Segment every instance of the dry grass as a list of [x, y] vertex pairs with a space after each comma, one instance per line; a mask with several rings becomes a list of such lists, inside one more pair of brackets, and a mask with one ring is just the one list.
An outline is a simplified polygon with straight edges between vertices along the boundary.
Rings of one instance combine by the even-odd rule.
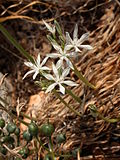
[[[80, 97], [85, 98], [85, 102], [82, 107], [78, 104], [69, 96], [64, 97], [65, 101], [73, 106], [78, 110], [84, 113], [83, 117], [79, 118], [72, 113], [62, 104], [54, 97], [48, 102], [42, 108], [37, 110], [39, 123], [41, 124], [49, 118], [56, 127], [56, 133], [61, 131], [66, 133], [67, 137], [67, 141], [62, 148], [66, 151], [79, 146], [86, 154], [91, 154], [95, 155], [98, 152], [102, 157], [107, 156], [113, 156], [120, 147], [118, 143], [112, 143], [111, 139], [120, 128], [120, 123], [111, 124], [104, 121], [98, 118], [93, 118], [90, 114], [89, 107], [88, 109], [89, 104], [95, 104], [100, 112], [106, 117], [112, 118], [116, 118], [120, 116], [120, 50], [120, 9], [119, 2], [116, 0], [116, 2], [102, 1], [102, 3], [93, 5], [90, 0], [83, 0], [80, 5], [78, 0], [75, 0], [74, 5], [71, 6], [72, 2], [73, 1], [62, 1], [58, 3], [51, 1], [47, 2], [37, 1], [27, 2], [29, 1], [11, 1], [12, 5], [10, 4], [6, 8], [3, 2], [1, 2], [0, 15], [0, 22], [4, 22], [8, 20], [15, 19], [23, 19], [35, 23], [42, 24], [43, 17], [47, 21], [51, 21], [56, 18], [60, 17], [64, 17], [83, 13], [88, 13], [94, 11], [93, 13], [98, 13], [98, 8], [103, 5], [105, 12], [99, 21], [97, 19], [97, 26], [94, 31], [91, 32], [90, 37], [90, 43], [94, 48], [92, 51], [86, 52], [79, 56], [79, 60], [77, 64], [78, 69], [83, 73], [88, 80], [96, 86], [96, 90], [92, 90], [80, 82], [80, 86], [72, 91]], [[34, 8], [35, 5], [40, 6], [44, 6], [42, 10]], [[35, 16], [37, 12], [42, 15], [38, 20]], [[30, 12], [32, 16], [29, 16], [28, 12]], [[47, 13], [51, 13], [49, 18]], [[89, 10], [85, 8], [89, 6]], [[74, 74], [71, 75], [75, 78]], [[68, 9], [71, 7], [71, 11]], [[85, 154], [82, 153], [83, 157]], [[106, 6], [109, 4], [108, 8]], [[82, 27], [82, 22], [80, 22]], [[95, 18], [94, 16], [92, 20]]]

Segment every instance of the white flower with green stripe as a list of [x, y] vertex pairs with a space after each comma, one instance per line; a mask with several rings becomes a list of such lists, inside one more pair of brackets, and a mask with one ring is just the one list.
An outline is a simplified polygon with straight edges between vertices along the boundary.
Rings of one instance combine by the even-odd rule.
[[34, 63], [30, 62], [25, 62], [24, 64], [32, 69], [26, 73], [23, 78], [24, 79], [25, 78], [30, 74], [34, 73], [33, 76], [33, 81], [35, 79], [38, 74], [44, 72], [42, 71], [46, 71], [51, 70], [46, 66], [43, 65], [46, 63], [46, 62], [48, 58], [49, 57], [45, 57], [41, 63], [40, 62], [41, 60], [40, 55], [39, 53], [36, 60], [34, 60]]
[[55, 53], [46, 54], [48, 55], [46, 56], [54, 59], [59, 58], [59, 60], [58, 60], [56, 65], [58, 69], [59, 68], [64, 66], [64, 61], [65, 61], [68, 67], [72, 69], [74, 69], [72, 64], [70, 60], [71, 57], [76, 57], [76, 55], [70, 52], [69, 53], [70, 47], [66, 45], [65, 45], [64, 49], [60, 48], [62, 47], [56, 43], [52, 43], [52, 44], [54, 48], [57, 52]]
[[49, 85], [46, 91], [46, 93], [50, 92], [54, 89], [55, 89], [56, 86], [60, 87], [59, 88], [59, 92], [62, 92], [60, 93], [65, 94], [65, 89], [64, 85], [67, 85], [72, 87], [74, 86], [78, 86], [78, 84], [70, 80], [64, 80], [66, 79], [68, 74], [69, 74], [70, 70], [70, 68], [68, 68], [64, 69], [62, 73], [59, 72], [59, 68], [58, 70], [57, 67], [53, 64], [55, 63], [52, 63], [52, 67], [54, 75], [54, 76], [50, 74], [44, 74], [45, 78], [51, 81], [52, 84]]
[[49, 31], [50, 32], [53, 34], [55, 34], [55, 30], [56, 32], [54, 24], [53, 27], [43, 20], [43, 24], [44, 23], [46, 27]]
[[89, 45], [83, 45], [84, 42], [88, 40], [89, 36], [89, 33], [86, 33], [81, 36], [79, 40], [78, 37], [78, 26], [76, 23], [75, 28], [73, 34], [73, 41], [72, 38], [71, 39], [70, 35], [67, 31], [66, 34], [66, 42], [68, 47], [72, 49], [73, 47], [75, 50], [75, 52], [80, 52], [82, 51], [78, 48], [90, 50], [94, 48], [93, 47]]

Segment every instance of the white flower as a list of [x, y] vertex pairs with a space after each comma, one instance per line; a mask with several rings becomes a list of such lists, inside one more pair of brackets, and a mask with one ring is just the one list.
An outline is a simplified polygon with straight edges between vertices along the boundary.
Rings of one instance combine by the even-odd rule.
[[77, 55], [70, 53], [68, 53], [66, 52], [70, 50], [70, 47], [66, 45], [64, 48], [64, 50], [61, 48], [62, 47], [55, 43], [52, 43], [53, 47], [57, 50], [57, 53], [53, 53], [47, 54], [48, 57], [53, 58], [59, 58], [59, 59], [56, 65], [57, 68], [63, 67], [63, 61], [65, 60], [69, 68], [74, 69], [72, 64], [70, 60], [68, 59], [71, 57], [76, 56]]
[[47, 23], [43, 20], [43, 22], [48, 30], [53, 34], [55, 34], [55, 26], [52, 27]]
[[79, 40], [78, 37], [78, 26], [76, 23], [75, 28], [73, 34], [73, 41], [71, 38], [68, 32], [66, 32], [66, 42], [68, 46], [68, 47], [73, 48], [74, 48], [76, 52], [80, 52], [82, 51], [78, 48], [84, 48], [88, 50], [94, 49], [93, 48], [93, 47], [89, 45], [82, 45], [82, 43], [86, 41], [86, 39], [87, 41], [89, 37], [89, 33], [86, 33], [81, 36]]
[[32, 69], [26, 73], [23, 78], [23, 79], [27, 76], [32, 73], [35, 73], [33, 75], [33, 79], [35, 79], [37, 75], [41, 72], [46, 70], [50, 70], [48, 67], [44, 66], [43, 66], [46, 62], [48, 58], [49, 57], [44, 58], [41, 64], [40, 62], [40, 55], [39, 53], [36, 62], [34, 59], [35, 63], [29, 62], [25, 62], [24, 64]]
[[52, 67], [54, 75], [53, 77], [51, 74], [44, 74], [45, 78], [54, 82], [50, 85], [49, 86], [46, 91], [46, 93], [51, 92], [58, 84], [59, 88], [59, 91], [63, 94], [65, 94], [65, 89], [63, 85], [61, 84], [64, 84], [70, 86], [75, 86], [79, 85], [74, 82], [70, 80], [65, 80], [66, 76], [69, 74], [70, 70], [70, 68], [68, 68], [64, 69], [62, 73], [60, 74], [57, 68], [53, 63], [52, 66]]

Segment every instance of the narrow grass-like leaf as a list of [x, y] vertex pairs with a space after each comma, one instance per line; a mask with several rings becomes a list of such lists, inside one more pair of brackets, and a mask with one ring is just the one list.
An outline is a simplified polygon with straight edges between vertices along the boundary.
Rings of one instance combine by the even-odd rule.
[[105, 117], [99, 112], [94, 104], [90, 104], [89, 107], [90, 110], [93, 117], [98, 117], [103, 120], [109, 123], [115, 123], [120, 121], [120, 117], [116, 118], [109, 118]]
[[22, 46], [12, 37], [8, 31], [4, 28], [2, 24], [0, 24], [0, 30], [4, 35], [13, 45], [13, 46], [17, 48], [21, 54], [27, 58], [27, 59], [33, 63], [34, 63], [34, 59], [33, 59], [31, 55], [30, 57], [30, 54], [24, 50]]
[[72, 63], [74, 68], [74, 70], [73, 70], [77, 77], [88, 86], [93, 89], [96, 89], [94, 85], [89, 82], [82, 74], [83, 73], [79, 72], [75, 65]]
[[62, 35], [62, 31], [60, 26], [58, 22], [55, 20], [54, 19], [54, 23], [58, 33], [60, 34], [58, 35]]
[[66, 103], [62, 97], [58, 94], [56, 90], [53, 90], [53, 92], [60, 101], [68, 108], [73, 112], [80, 117], [81, 117], [81, 114], [77, 111], [71, 106], [67, 103]]
[[81, 104], [82, 102], [82, 100], [77, 96], [69, 89], [66, 89], [68, 88], [64, 86], [65, 88], [66, 93], [73, 97], [77, 102]]
[[52, 43], [58, 44], [57, 43], [56, 41], [52, 36], [48, 35], [47, 35], [48, 40]]

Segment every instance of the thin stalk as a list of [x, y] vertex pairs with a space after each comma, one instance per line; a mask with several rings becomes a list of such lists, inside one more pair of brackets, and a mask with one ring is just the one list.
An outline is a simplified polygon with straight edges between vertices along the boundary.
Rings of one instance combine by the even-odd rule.
[[69, 104], [65, 102], [63, 98], [55, 91], [57, 90], [53, 90], [54, 94], [56, 95], [58, 99], [60, 99], [61, 102], [68, 108], [73, 112], [80, 117], [81, 117], [81, 114], [73, 108], [74, 107], [69, 106]]
[[52, 157], [53, 160], [55, 160], [55, 155], [54, 154], [52, 141], [50, 136], [49, 138], [50, 150]]
[[20, 144], [20, 136], [17, 136], [17, 148]]
[[82, 102], [80, 98], [76, 96], [73, 92], [65, 87], [65, 89], [66, 93], [73, 97], [77, 102], [81, 104]]
[[96, 87], [92, 84], [84, 77], [80, 71], [78, 71], [78, 70], [74, 64], [72, 62], [74, 69], [75, 70], [73, 70], [77, 77], [89, 87], [93, 89], [96, 89]]
[[90, 109], [93, 114], [97, 117], [97, 116], [101, 119], [102, 119], [107, 122], [110, 123], [115, 123], [120, 121], [120, 117], [116, 118], [110, 118], [112, 119], [105, 117], [100, 113], [99, 112], [96, 107], [95, 105], [90, 105]]
[[[37, 121], [37, 119], [33, 117], [30, 117], [25, 114], [21, 112], [20, 115], [28, 119], [33, 121]], [[15, 109], [11, 109], [15, 112], [16, 112]]]
[[99, 117], [105, 121], [109, 123], [115, 123], [120, 121], [120, 118], [114, 119], [115, 118], [110, 119], [106, 117], [105, 117], [101, 114], [98, 112], [97, 112]]
[[40, 145], [41, 146], [46, 150], [49, 152], [50, 152], [48, 148], [44, 146], [41, 140], [40, 141], [38, 137], [36, 137], [36, 139]]
[[20, 118], [16, 116], [12, 113], [10, 113], [11, 115], [11, 117], [18, 118], [18, 120], [22, 123], [27, 126], [30, 124], [24, 121]]

